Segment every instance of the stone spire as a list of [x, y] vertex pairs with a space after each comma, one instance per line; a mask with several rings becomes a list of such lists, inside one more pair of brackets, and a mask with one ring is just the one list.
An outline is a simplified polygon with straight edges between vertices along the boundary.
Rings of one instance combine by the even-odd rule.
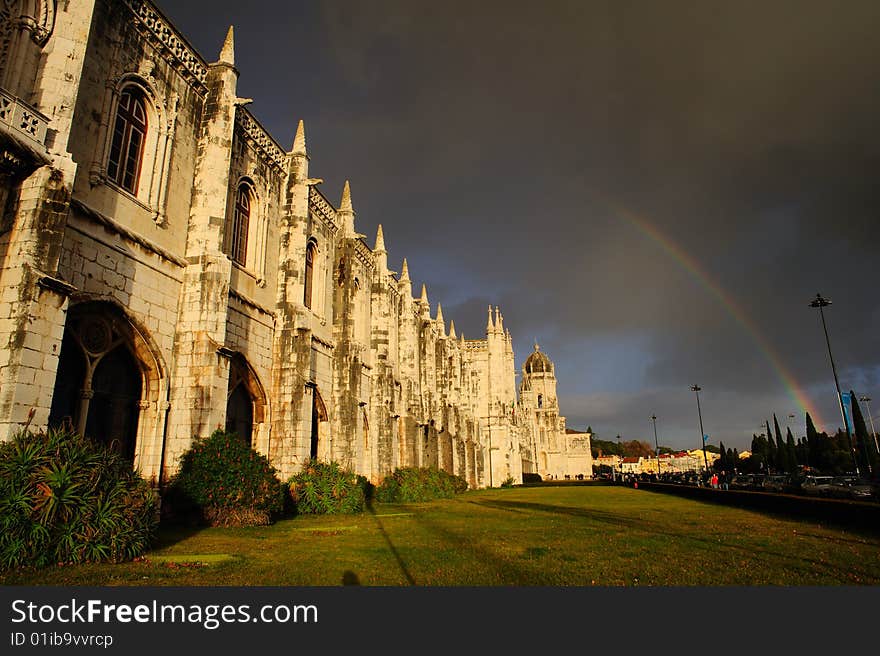
[[385, 248], [383, 232], [381, 223], [378, 226], [374, 250], [374, 257], [376, 264], [377, 271], [380, 273], [382, 282], [385, 282], [385, 277], [388, 273], [387, 262], [387, 252]]
[[423, 282], [420, 299], [417, 303], [419, 308], [419, 313], [421, 320], [428, 321], [431, 319], [430, 312], [430, 305], [427, 294], [426, 286]]
[[350, 186], [349, 181], [345, 180], [344, 186], [339, 208], [337, 212], [342, 220], [342, 228], [343, 236], [348, 237], [355, 237], [354, 222], [355, 213], [352, 206]]
[[442, 305], [438, 302], [437, 310], [436, 323], [438, 324], [439, 330], [441, 337], [446, 335], [445, 330], [445, 323], [444, 318], [442, 312]]
[[457, 337], [455, 327], [454, 320], [451, 320], [450, 325], [449, 337], [452, 339], [456, 339]]
[[405, 307], [410, 307], [413, 301], [412, 296], [412, 283], [410, 279], [406, 258], [403, 258], [402, 270], [398, 279], [397, 287], [401, 297], [401, 304]]
[[345, 180], [344, 186], [340, 203], [339, 212], [353, 212], [351, 197], [350, 184], [348, 180]]
[[386, 253], [383, 231], [381, 223], [378, 226], [374, 249], [374, 252], [379, 253]]
[[490, 304], [488, 307], [488, 316], [487, 329], [487, 333], [494, 333], [495, 327], [493, 320], [492, 307]]
[[[304, 123], [301, 119], [298, 124], [291, 151], [289, 161], [289, 174], [292, 181], [297, 182], [306, 182], [308, 185], [308, 158], [305, 138]], [[309, 192], [306, 191], [306, 197]]]
[[219, 63], [224, 63], [234, 67], [234, 29], [232, 25], [230, 25], [222, 48], [219, 57]]
[[495, 325], [496, 329], [499, 333], [503, 333], [503, 317], [501, 314], [500, 310], [496, 305], [495, 312]]
[[304, 129], [304, 122], [300, 118], [297, 128], [293, 143], [291, 154], [296, 155], [307, 156], [307, 150]]

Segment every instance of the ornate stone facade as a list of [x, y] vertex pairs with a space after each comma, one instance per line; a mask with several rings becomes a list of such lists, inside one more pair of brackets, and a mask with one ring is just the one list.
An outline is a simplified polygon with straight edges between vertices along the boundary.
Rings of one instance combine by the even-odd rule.
[[398, 466], [437, 466], [465, 477], [473, 487], [493, 486], [536, 469], [546, 475], [591, 474], [581, 444], [565, 444], [565, 426], [556, 406], [555, 378], [536, 407], [537, 378], [531, 373], [517, 400], [512, 343], [499, 309], [490, 308], [486, 339], [466, 340], [431, 307], [425, 288], [414, 298], [406, 259], [399, 274], [389, 270], [381, 225], [372, 249], [356, 231], [351, 189], [346, 182], [337, 208], [319, 189], [320, 180], [311, 178], [303, 122], [289, 151], [280, 146], [245, 108], [249, 101], [238, 97], [232, 28], [215, 62], [206, 62], [154, 5], [139, 0], [7, 0], [0, 15], [3, 59], [0, 122], [0, 263], [0, 434], [5, 440], [24, 424], [39, 428], [63, 423], [116, 446], [149, 478], [166, 481], [192, 440], [222, 426], [239, 433], [287, 478], [310, 457], [335, 460], [377, 481]]

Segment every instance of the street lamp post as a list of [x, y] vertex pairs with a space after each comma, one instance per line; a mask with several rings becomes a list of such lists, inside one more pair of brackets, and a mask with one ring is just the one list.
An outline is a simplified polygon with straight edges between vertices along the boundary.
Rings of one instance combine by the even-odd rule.
[[623, 458], [621, 450], [620, 435], [617, 435], [618, 453], [618, 461], [620, 464], [619, 472], [620, 476], [620, 480], [623, 481], [623, 469], [622, 471]]
[[653, 423], [655, 442], [656, 453], [657, 459], [657, 466], [658, 482], [660, 478], [660, 472], [659, 447], [656, 426], [656, 422], [657, 416], [652, 414], [651, 418]]
[[705, 469], [708, 474], [709, 470], [707, 456], [706, 452], [705, 435], [702, 421], [699, 397], [699, 392], [702, 388], [694, 383], [690, 389], [695, 392], [698, 409], [698, 414], [700, 425], [700, 431], [702, 447], [704, 458]]
[[867, 396], [863, 396], [858, 399], [865, 403], [867, 409], [873, 437], [875, 444], [875, 450], [880, 450], [878, 447], [877, 436], [869, 404], [871, 400], [871, 398]]
[[821, 321], [828, 351], [837, 393], [838, 403], [850, 447], [852, 457], [856, 475], [860, 477], [860, 472], [850, 431], [845, 412], [836, 369], [833, 358], [826, 324], [824, 316], [823, 308], [831, 304], [831, 301], [822, 297], [818, 292], [816, 298], [810, 303], [810, 307], [819, 309]]

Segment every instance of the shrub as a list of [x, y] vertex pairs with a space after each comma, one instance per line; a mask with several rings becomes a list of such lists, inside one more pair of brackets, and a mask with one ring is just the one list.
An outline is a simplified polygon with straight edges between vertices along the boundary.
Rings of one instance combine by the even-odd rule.
[[258, 453], [236, 435], [218, 429], [210, 437], [196, 440], [188, 451], [181, 455], [179, 471], [170, 484], [165, 498], [175, 516], [215, 526], [249, 526], [270, 524], [284, 508], [284, 488], [266, 457]]
[[125, 459], [111, 449], [72, 432], [51, 430], [45, 433], [22, 432], [0, 446], [0, 570], [21, 566], [42, 567], [57, 563], [75, 563], [105, 561], [119, 562], [140, 556], [147, 550], [155, 537], [158, 520], [158, 496]]
[[368, 481], [365, 477], [357, 475], [343, 468], [336, 462], [326, 463], [313, 459], [306, 462], [302, 471], [290, 478], [288, 482], [289, 492], [297, 513], [308, 514], [350, 514], [362, 512], [364, 508]]
[[376, 488], [375, 497], [378, 502], [393, 503], [421, 502], [439, 498], [449, 498], [468, 489], [468, 482], [463, 478], [435, 468], [422, 468], [409, 467], [396, 469], [391, 475], [384, 478], [381, 484]]
[[537, 473], [523, 473], [523, 483], [538, 483], [542, 482], [542, 477]]
[[503, 488], [508, 488], [513, 487], [516, 483], [515, 479], [511, 476], [508, 476], [501, 484], [502, 489]]

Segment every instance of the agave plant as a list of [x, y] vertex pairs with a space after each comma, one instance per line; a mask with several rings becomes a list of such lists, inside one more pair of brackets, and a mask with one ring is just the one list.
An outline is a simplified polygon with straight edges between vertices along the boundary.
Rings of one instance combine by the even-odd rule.
[[130, 559], [145, 552], [155, 536], [158, 497], [148, 484], [113, 450], [69, 431], [51, 431], [44, 433], [21, 432], [0, 448], [0, 569], [28, 565], [40, 567], [56, 563]]

